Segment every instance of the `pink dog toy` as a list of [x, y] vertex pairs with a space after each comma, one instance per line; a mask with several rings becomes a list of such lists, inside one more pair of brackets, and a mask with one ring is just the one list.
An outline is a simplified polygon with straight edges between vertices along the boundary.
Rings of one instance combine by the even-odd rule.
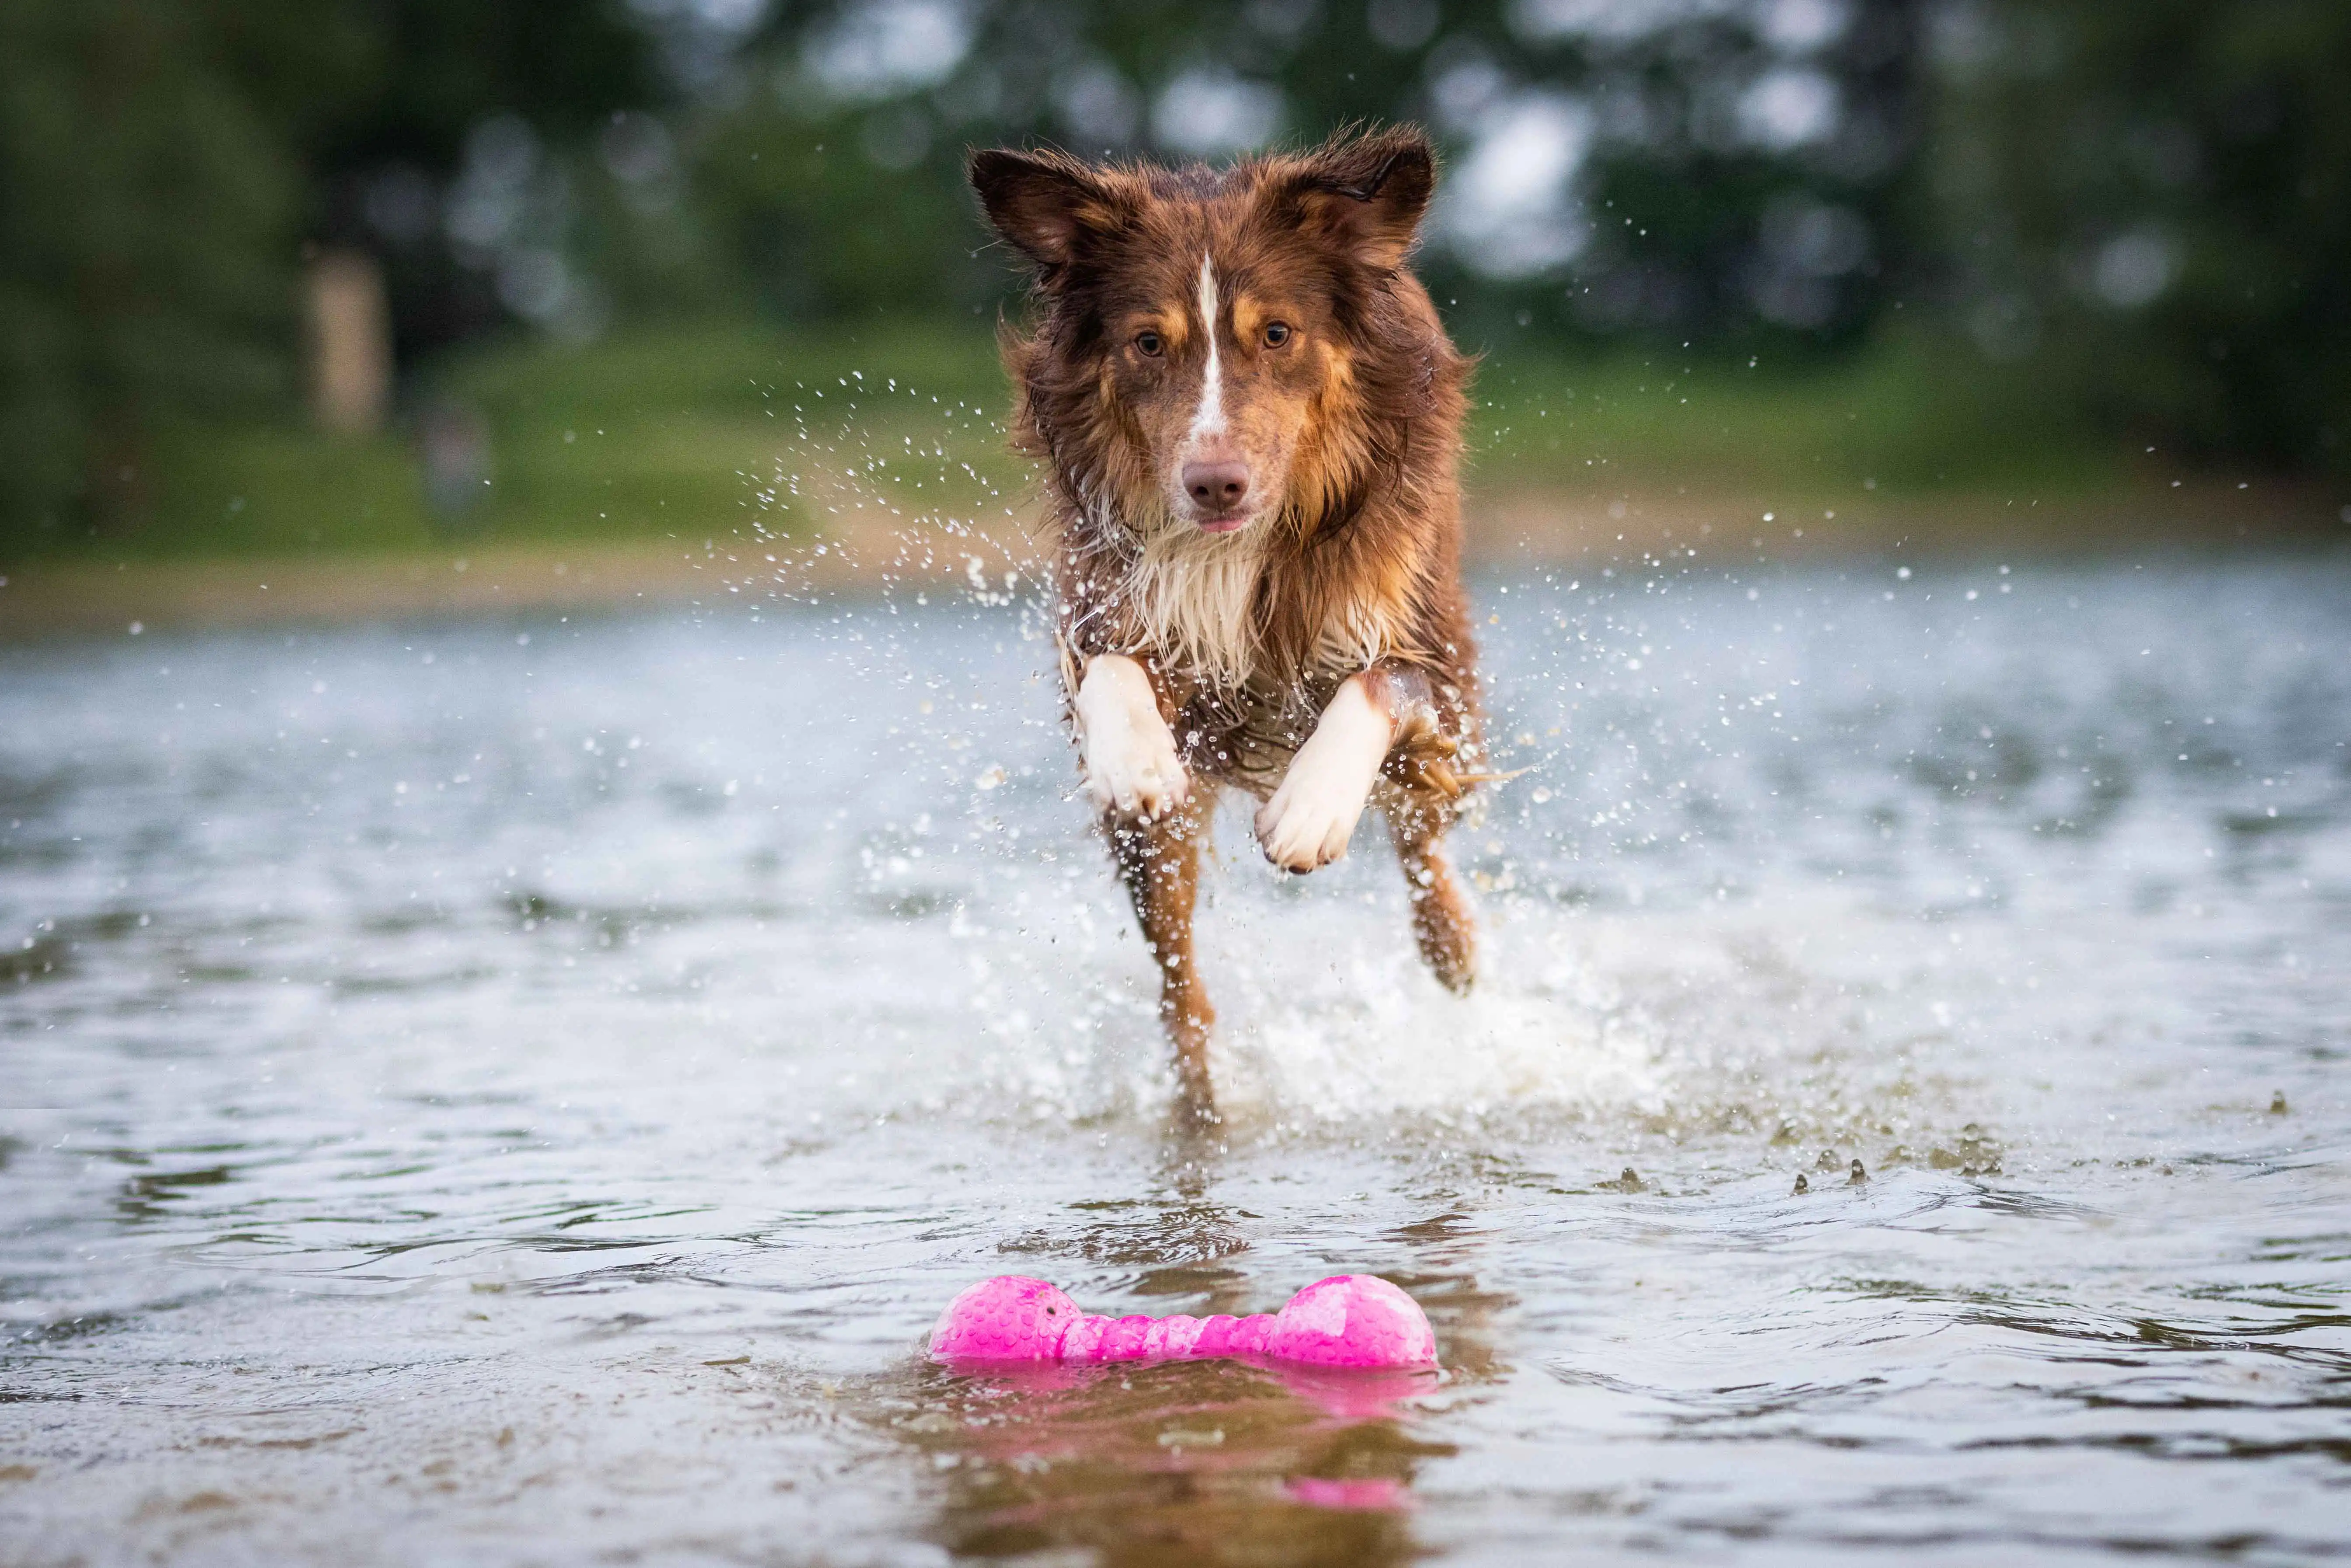
[[1092, 1363], [1256, 1356], [1335, 1368], [1393, 1368], [1428, 1366], [1437, 1361], [1434, 1335], [1421, 1309], [1399, 1288], [1375, 1277], [1343, 1275], [1322, 1280], [1299, 1291], [1279, 1312], [1237, 1318], [1228, 1315], [1111, 1318], [1082, 1313], [1064, 1292], [1046, 1281], [1018, 1276], [997, 1277], [968, 1287], [947, 1306], [932, 1333], [929, 1349], [934, 1361]]

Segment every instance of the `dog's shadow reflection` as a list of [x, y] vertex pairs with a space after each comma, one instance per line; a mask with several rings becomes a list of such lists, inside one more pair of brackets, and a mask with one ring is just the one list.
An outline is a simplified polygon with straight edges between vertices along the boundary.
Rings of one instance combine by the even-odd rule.
[[1004, 1556], [1057, 1550], [1088, 1552], [1103, 1563], [1395, 1563], [1421, 1554], [1409, 1525], [1413, 1475], [1426, 1458], [1453, 1451], [1409, 1434], [1407, 1402], [1436, 1390], [1435, 1374], [1319, 1373], [1291, 1366], [1219, 1361], [1062, 1368], [928, 1369], [920, 1378], [912, 1410], [890, 1423], [903, 1439], [925, 1454], [939, 1485], [937, 1540], [956, 1555]]

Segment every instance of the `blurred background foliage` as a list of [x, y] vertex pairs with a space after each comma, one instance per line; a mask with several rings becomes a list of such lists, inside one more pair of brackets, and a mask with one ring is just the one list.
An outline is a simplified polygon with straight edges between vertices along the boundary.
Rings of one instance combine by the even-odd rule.
[[[1447, 148], [1449, 179], [1420, 263], [1460, 340], [1489, 352], [1479, 456], [1503, 476], [1554, 484], [1604, 469], [1630, 482], [1962, 485], [2021, 474], [2050, 485], [2109, 483], [2147, 445], [2216, 472], [2325, 477], [2351, 466], [2351, 5], [2320, 0], [14, 0], [0, 11], [0, 552], [423, 543], [452, 529], [623, 533], [739, 507], [765, 482], [794, 382], [903, 380], [952, 403], [997, 404], [987, 337], [1019, 280], [977, 222], [959, 170], [971, 144], [1050, 141], [1088, 153], [1214, 159], [1365, 118], [1420, 120]], [[363, 257], [381, 284], [396, 393], [388, 429], [329, 437], [305, 416], [305, 275], [328, 256]], [[417, 459], [444, 446], [494, 500], [440, 505]], [[972, 495], [1002, 485], [1011, 469], [972, 444]]]

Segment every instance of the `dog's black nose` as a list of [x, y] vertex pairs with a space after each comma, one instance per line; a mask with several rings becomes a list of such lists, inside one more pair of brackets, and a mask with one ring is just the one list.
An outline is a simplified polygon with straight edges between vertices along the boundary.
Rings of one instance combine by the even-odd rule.
[[1182, 470], [1183, 484], [1193, 503], [1204, 512], [1228, 513], [1238, 507], [1249, 492], [1249, 476], [1247, 466], [1238, 461], [1188, 463]]

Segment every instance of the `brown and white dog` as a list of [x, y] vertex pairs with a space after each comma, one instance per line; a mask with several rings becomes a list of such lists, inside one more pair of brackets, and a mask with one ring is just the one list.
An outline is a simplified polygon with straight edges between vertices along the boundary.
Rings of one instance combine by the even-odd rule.
[[1198, 859], [1219, 789], [1234, 787], [1259, 799], [1255, 836], [1274, 865], [1303, 873], [1342, 857], [1366, 803], [1384, 816], [1407, 879], [1419, 950], [1440, 981], [1459, 992], [1473, 981], [1473, 926], [1439, 841], [1454, 821], [1479, 741], [1473, 655], [1459, 568], [1458, 453], [1468, 371], [1406, 262], [1435, 184], [1432, 150], [1416, 130], [1343, 132], [1311, 152], [1246, 159], [1227, 170], [1092, 164], [1055, 152], [981, 151], [968, 171], [994, 227], [1033, 265], [1038, 311], [1032, 332], [1005, 331], [1002, 354], [1017, 392], [1014, 442], [1046, 467], [1046, 511], [1057, 536], [1058, 633], [1070, 711], [1087, 786], [1162, 977], [1162, 1008], [1186, 1103], [1203, 1120], [1215, 1114], [1205, 1052], [1214, 1016], [1195, 967], [1192, 930]]

